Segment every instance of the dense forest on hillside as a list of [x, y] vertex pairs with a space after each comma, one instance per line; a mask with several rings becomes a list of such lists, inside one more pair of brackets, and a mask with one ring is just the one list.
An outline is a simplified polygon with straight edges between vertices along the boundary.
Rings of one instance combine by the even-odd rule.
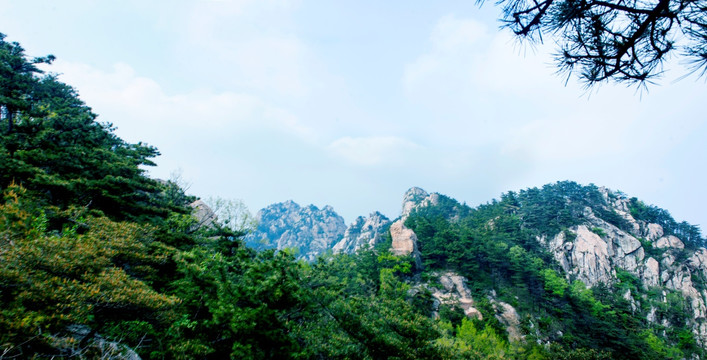
[[[667, 291], [663, 302], [659, 289], [646, 289], [631, 273], [618, 271], [618, 282], [587, 288], [580, 280], [570, 281], [539, 239], [566, 233], [571, 242], [571, 227], [583, 222], [589, 206], [599, 218], [622, 229], [631, 225], [609, 207], [599, 188], [567, 182], [505, 194], [497, 201], [472, 209], [444, 196], [439, 204], [417, 209], [405, 222], [419, 237], [421, 267], [409, 256], [394, 256], [389, 250], [391, 240], [353, 254], [326, 255], [311, 263], [296, 260], [291, 251], [256, 251], [243, 246], [242, 233], [219, 222], [200, 227], [189, 206], [196, 198], [173, 182], [147, 178], [144, 170], [159, 151], [144, 143], [130, 144], [115, 136], [112, 126], [101, 122], [71, 87], [40, 71], [38, 65], [51, 62], [53, 57], [30, 58], [18, 43], [7, 42], [0, 34], [0, 349], [0, 359], [43, 358], [243, 359], [390, 359], [677, 359], [703, 356], [704, 351], [687, 325], [685, 300], [675, 291]], [[436, 312], [431, 292], [440, 271], [454, 271], [466, 277], [482, 319], [466, 317], [456, 306], [441, 305]], [[666, 233], [682, 238], [688, 252], [705, 246], [698, 227], [676, 222], [667, 212], [631, 198], [631, 213], [637, 219], [662, 225]], [[510, 304], [521, 313], [524, 339], [509, 341], [509, 335], [493, 311], [500, 300]], [[647, 295], [642, 308], [632, 309], [624, 290]], [[645, 313], [653, 303], [665, 324], [647, 321]], [[704, 279], [694, 278], [694, 283], [705, 289]]]
[[[587, 206], [595, 210], [600, 218], [620, 228], [629, 228], [629, 223], [611, 209], [596, 186], [582, 186], [572, 182], [561, 182], [552, 185], [504, 194], [500, 200], [459, 212], [460, 204], [446, 197], [438, 206], [420, 208], [406, 223], [418, 235], [425, 272], [452, 269], [469, 279], [469, 286], [477, 298], [483, 299], [490, 289], [494, 289], [499, 297], [526, 314], [528, 323], [537, 327], [529, 330], [527, 340], [548, 340], [567, 348], [596, 349], [613, 358], [637, 359], [642, 358], [680, 358], [694, 354], [703, 355], [703, 349], [697, 345], [687, 324], [688, 313], [677, 292], [671, 293], [673, 302], [661, 303], [660, 315], [670, 319], [670, 326], [649, 323], [644, 316], [647, 309], [632, 309], [631, 304], [625, 297], [626, 291], [650, 295], [646, 305], [660, 297], [656, 289], [646, 289], [633, 274], [617, 269], [618, 281], [614, 284], [602, 284], [589, 289], [579, 280], [569, 282], [552, 256], [538, 239], [564, 232], [570, 240], [574, 235], [567, 228], [583, 223]], [[686, 247], [695, 249], [704, 245], [699, 228], [685, 223], [677, 224], [666, 211], [646, 205], [634, 198], [630, 212], [649, 217], [651, 221], [668, 224], [667, 230], [686, 237]], [[497, 323], [491, 322], [497, 332], [503, 334], [504, 329]], [[493, 312], [488, 312], [484, 317], [493, 319]], [[596, 227], [593, 231], [601, 234], [602, 229]], [[662, 340], [657, 334], [665, 335]], [[702, 285], [705, 279], [698, 279]]]

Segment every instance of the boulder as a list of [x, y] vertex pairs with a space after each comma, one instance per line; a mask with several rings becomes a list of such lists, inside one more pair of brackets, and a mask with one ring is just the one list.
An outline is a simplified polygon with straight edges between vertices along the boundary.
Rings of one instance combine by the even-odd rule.
[[[437, 303], [455, 306], [459, 306], [467, 317], [482, 320], [483, 317], [479, 310], [474, 307], [474, 300], [472, 299], [471, 292], [466, 285], [467, 279], [453, 272], [447, 272], [439, 275], [439, 282], [442, 286], [442, 289], [432, 288], [432, 295]], [[435, 310], [437, 311], [438, 306]]]
[[664, 235], [664, 232], [662, 226], [652, 223], [650, 223], [645, 226], [644, 232], [643, 230], [643, 235], [647, 240], [652, 242], [660, 238]]
[[684, 243], [679, 239], [675, 236], [671, 235], [667, 235], [669, 236], [664, 236], [660, 238], [656, 241], [654, 246], [657, 248], [669, 248], [684, 249]]
[[652, 257], [648, 257], [644, 263], [642, 272], [641, 277], [644, 286], [648, 287], [652, 287], [660, 285], [660, 266], [657, 260]]

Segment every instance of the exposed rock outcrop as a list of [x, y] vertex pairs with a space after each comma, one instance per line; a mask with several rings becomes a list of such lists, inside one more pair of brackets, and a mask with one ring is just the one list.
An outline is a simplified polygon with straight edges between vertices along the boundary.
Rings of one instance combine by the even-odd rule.
[[649, 241], [654, 241], [662, 237], [664, 233], [663, 227], [657, 224], [649, 223], [644, 227], [643, 236]]
[[437, 193], [430, 194], [418, 187], [412, 187], [404, 194], [402, 206], [401, 217], [390, 225], [390, 231], [392, 240], [391, 251], [397, 255], [411, 255], [415, 261], [418, 268], [421, 268], [421, 260], [417, 243], [418, 239], [414, 231], [406, 227], [404, 223], [413, 211], [422, 207], [439, 205], [441, 195]]
[[449, 305], [453, 307], [459, 306], [467, 317], [481, 320], [483, 317], [480, 311], [474, 307], [474, 300], [472, 299], [471, 292], [466, 284], [467, 279], [454, 272], [448, 272], [437, 275], [439, 282], [443, 288], [431, 287], [431, 293], [434, 300], [433, 311], [437, 312], [441, 304]]
[[401, 218], [405, 219], [417, 208], [427, 206], [436, 205], [439, 203], [440, 195], [437, 193], [428, 194], [427, 192], [422, 189], [418, 187], [412, 187], [404, 194], [402, 207]]
[[402, 220], [396, 220], [390, 227], [390, 232], [392, 240], [391, 251], [394, 255], [403, 256], [410, 255], [417, 251], [417, 237], [413, 230], [405, 227]]
[[504, 325], [508, 334], [508, 340], [514, 342], [521, 341], [525, 338], [521, 331], [520, 325], [520, 318], [515, 308], [509, 304], [501, 301], [492, 301], [493, 308], [496, 313], [495, 317]]
[[[548, 241], [542, 238], [538, 239], [540, 243], [545, 244], [552, 253], [569, 278], [576, 278], [582, 281], [588, 286], [593, 286], [601, 282], [611, 284], [618, 281], [615, 269], [619, 268], [635, 275], [646, 289], [657, 287], [675, 291], [684, 296], [691, 315], [690, 324], [698, 342], [703, 345], [707, 344], [707, 291], [700, 291], [694, 281], [695, 276], [700, 279], [707, 279], [707, 249], [699, 249], [690, 255], [687, 261], [677, 260], [686, 256], [685, 243], [674, 235], [665, 234], [665, 229], [660, 225], [636, 220], [631, 215], [628, 200], [624, 197], [611, 197], [607, 189], [603, 189], [608, 206], [605, 210], [619, 214], [626, 222], [627, 230], [623, 230], [597, 217], [589, 207], [584, 212], [585, 223], [568, 229], [569, 233], [577, 236], [572, 242], [567, 237], [566, 232], [561, 232]], [[667, 319], [660, 317], [656, 310], [656, 306], [651, 305], [646, 317], [650, 321], [669, 326]], [[636, 299], [629, 290], [624, 295], [635, 312], [640, 307]], [[651, 244], [653, 255], [648, 257], [639, 237]], [[663, 290], [662, 302], [667, 302], [667, 293]]]
[[586, 284], [591, 286], [599, 282], [610, 283], [613, 281], [614, 273], [611, 258], [612, 253], [609, 244], [597, 234], [591, 231], [584, 225], [581, 225], [569, 229], [577, 236], [573, 242], [566, 242], [566, 233], [560, 233], [551, 240], [549, 244], [551, 250], [568, 277], [575, 276]]
[[215, 213], [203, 200], [199, 199], [191, 203], [190, 206], [193, 210], [193, 215], [197, 222], [195, 226], [197, 228], [205, 227], [210, 228], [214, 226], [218, 220], [217, 216]]
[[57, 353], [57, 357], [76, 358], [82, 359], [89, 353], [101, 359], [130, 360], [140, 360], [141, 358], [136, 351], [124, 344], [116, 341], [109, 341], [86, 325], [73, 324], [66, 327], [66, 330], [60, 335], [53, 335], [49, 336], [50, 343]]
[[282, 249], [289, 248], [297, 249], [297, 257], [310, 261], [326, 251], [343, 238], [346, 228], [343, 218], [335, 212], [331, 205], [320, 209], [313, 205], [302, 207], [292, 201], [271, 205], [259, 211], [256, 216], [258, 224], [257, 230], [246, 236], [245, 241], [249, 246], [261, 249], [270, 248]]
[[362, 217], [358, 217], [346, 230], [342, 239], [334, 245], [333, 249], [334, 253], [354, 253], [365, 246], [373, 247], [382, 241], [384, 233], [389, 227], [391, 223], [389, 219], [379, 212], [374, 212], [366, 218]]
[[[600, 282], [608, 284], [613, 283], [615, 279], [615, 267], [619, 267], [637, 276], [645, 267], [643, 261], [645, 257], [645, 252], [640, 241], [634, 236], [595, 216], [591, 208], [585, 208], [584, 215], [587, 220], [587, 225], [572, 226], [569, 231], [577, 236], [573, 242], [567, 242], [566, 235], [563, 231], [556, 235], [547, 245], [565, 271], [570, 276], [575, 275], [587, 285], [592, 286]], [[627, 212], [625, 216], [631, 216]]]
[[657, 260], [652, 257], [650, 257], [645, 260], [642, 271], [640, 277], [643, 281], [644, 285], [648, 287], [652, 287], [660, 285], [660, 265]]
[[655, 242], [654, 247], [662, 249], [667, 248], [684, 249], [684, 244], [681, 240], [676, 237], [672, 235], [668, 235], [670, 236], [665, 236], [660, 238]]

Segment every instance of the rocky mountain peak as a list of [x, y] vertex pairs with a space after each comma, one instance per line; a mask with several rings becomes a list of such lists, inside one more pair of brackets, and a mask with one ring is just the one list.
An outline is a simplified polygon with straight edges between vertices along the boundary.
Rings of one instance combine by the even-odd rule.
[[346, 231], [343, 237], [333, 248], [334, 253], [353, 253], [365, 246], [373, 247], [382, 241], [384, 235], [391, 223], [389, 219], [378, 211], [372, 213], [366, 218], [360, 216], [356, 218]]
[[327, 205], [320, 209], [313, 205], [302, 207], [291, 199], [285, 202], [273, 204], [259, 211], [256, 215], [258, 226], [255, 231], [245, 237], [246, 244], [257, 249], [275, 248], [279, 250], [287, 248], [296, 248], [298, 258], [311, 261], [329, 249], [342, 238], [346, 229], [344, 219], [334, 211], [332, 207]]
[[421, 265], [421, 260], [417, 242], [418, 240], [414, 231], [406, 227], [404, 223], [413, 211], [421, 207], [438, 205], [440, 201], [440, 195], [437, 193], [429, 193], [418, 187], [412, 187], [403, 195], [402, 209], [402, 213], [400, 218], [390, 225], [390, 231], [392, 240], [391, 252], [397, 255], [411, 255], [419, 268]]
[[403, 195], [401, 218], [405, 219], [416, 209], [421, 207], [438, 205], [440, 201], [440, 193], [428, 193], [424, 190], [418, 187], [412, 187]]
[[415, 208], [421, 205], [424, 201], [431, 196], [424, 190], [418, 187], [413, 187], [406, 191], [403, 197], [402, 210], [402, 217], [406, 218]]

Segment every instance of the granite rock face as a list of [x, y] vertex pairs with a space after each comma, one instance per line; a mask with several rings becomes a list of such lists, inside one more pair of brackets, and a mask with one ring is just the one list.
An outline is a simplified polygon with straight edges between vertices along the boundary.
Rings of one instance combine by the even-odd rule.
[[365, 218], [360, 216], [346, 229], [342, 239], [333, 246], [333, 253], [354, 253], [365, 246], [374, 247], [383, 240], [383, 236], [390, 226], [391, 222], [386, 216], [376, 211]]
[[467, 317], [482, 320], [483, 317], [480, 311], [474, 307], [474, 301], [470, 289], [466, 286], [467, 279], [452, 271], [443, 273], [436, 273], [441, 288], [430, 286], [428, 288], [433, 298], [433, 315], [437, 318], [439, 308], [442, 304], [462, 309], [464, 313]]
[[[623, 230], [595, 216], [592, 209], [586, 208], [584, 214], [585, 224], [574, 226], [548, 240], [537, 239], [548, 248], [567, 275], [568, 279], [577, 278], [590, 287], [601, 283], [612, 284], [618, 281], [616, 270], [620, 269], [628, 272], [640, 280], [645, 289], [660, 287], [680, 293], [685, 299], [692, 318], [690, 325], [700, 345], [707, 345], [707, 290], [698, 290], [693, 278], [707, 279], [707, 249], [701, 248], [693, 252], [686, 249], [684, 242], [674, 235], [666, 235], [662, 226], [634, 219], [630, 213], [627, 198], [610, 199], [607, 190], [603, 190], [608, 204], [607, 210], [612, 211], [621, 216], [628, 225], [628, 229]], [[633, 307], [637, 309], [644, 299], [629, 292], [625, 295]], [[659, 322], [655, 309], [653, 305], [646, 317], [648, 321]], [[649, 246], [653, 252], [651, 256], [647, 256], [647, 251], [643, 246]], [[568, 233], [572, 235], [573, 239], [568, 239]], [[667, 301], [664, 294], [663, 301]], [[665, 326], [671, 325], [660, 323]]]
[[215, 213], [203, 200], [199, 199], [191, 203], [190, 206], [193, 210], [192, 216], [198, 221], [195, 226], [196, 228], [207, 227], [214, 227], [218, 220], [217, 216]]
[[404, 194], [402, 206], [401, 218], [406, 219], [410, 215], [412, 211], [420, 207], [437, 205], [439, 202], [440, 195], [436, 193], [430, 194], [418, 187], [412, 187]]
[[401, 216], [394, 222], [390, 225], [390, 234], [392, 239], [391, 252], [396, 255], [403, 256], [411, 255], [419, 269], [421, 266], [421, 259], [417, 244], [418, 240], [415, 232], [405, 226], [405, 222], [413, 211], [422, 207], [439, 205], [440, 199], [440, 194], [434, 193], [430, 194], [418, 187], [412, 187], [404, 194], [403, 198]]
[[326, 206], [320, 209], [313, 205], [303, 207], [292, 201], [287, 201], [268, 206], [257, 213], [256, 218], [258, 225], [255, 231], [245, 237], [246, 244], [257, 249], [263, 249], [274, 248], [280, 250], [287, 248], [295, 249], [296, 257], [311, 261], [328, 250], [343, 238], [346, 228], [343, 218], [335, 212], [331, 206]]
[[410, 229], [405, 226], [402, 220], [396, 220], [390, 227], [390, 232], [392, 240], [391, 251], [394, 254], [400, 256], [413, 255], [418, 252], [417, 245], [417, 237], [413, 230]]

